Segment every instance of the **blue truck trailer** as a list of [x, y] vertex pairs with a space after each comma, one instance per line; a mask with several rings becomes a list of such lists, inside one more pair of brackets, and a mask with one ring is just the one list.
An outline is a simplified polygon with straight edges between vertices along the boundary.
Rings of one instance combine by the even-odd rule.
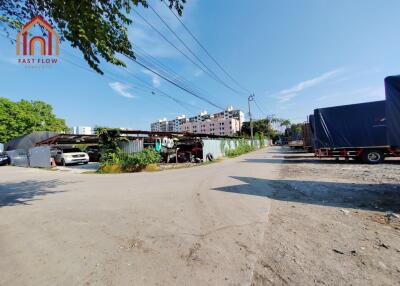
[[371, 164], [377, 164], [383, 162], [385, 157], [394, 156], [400, 156], [400, 76], [390, 76], [385, 79], [386, 100], [379, 101], [315, 109], [313, 115], [309, 117], [315, 154], [318, 157], [334, 157], [338, 158], [342, 157], [346, 159], [352, 158], [356, 160]]

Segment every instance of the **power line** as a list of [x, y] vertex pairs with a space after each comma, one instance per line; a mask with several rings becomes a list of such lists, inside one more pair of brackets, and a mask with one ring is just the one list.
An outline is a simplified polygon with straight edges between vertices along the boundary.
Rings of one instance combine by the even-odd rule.
[[[124, 54], [125, 56], [142, 67], [146, 69], [175, 86], [184, 91], [207, 103], [219, 109], [224, 110], [224, 108], [215, 103], [210, 100], [209, 100], [203, 96], [197, 94], [186, 87], [184, 87], [174, 81], [163, 75], [154, 69], [149, 67], [144, 63], [140, 62], [136, 59], [128, 55]], [[5, 37], [7, 36], [1, 35]], [[139, 79], [138, 76], [137, 79]]]
[[[138, 86], [133, 86], [133, 88], [152, 91], [151, 92], [151, 94], [164, 96], [172, 100], [177, 103], [184, 108], [187, 109], [185, 106], [188, 106], [193, 107], [193, 106], [185, 102], [180, 100], [173, 97], [161, 90], [157, 88], [153, 87], [143, 80], [138, 77], [134, 76], [136, 79], [144, 83], [141, 88], [137, 87]], [[73, 65], [93, 73], [98, 74], [93, 70], [85, 67], [81, 65], [75, 63], [65, 58], [63, 58], [64, 60]], [[130, 85], [130, 84], [114, 77], [114, 78], [104, 74], [103, 76], [112, 80], [118, 81], [128, 85]], [[107, 73], [113, 75], [108, 70], [104, 69]], [[75, 56], [71, 54], [64, 50], [63, 51], [70, 55]], [[127, 68], [127, 70], [130, 74], [134, 73], [130, 72]], [[157, 93], [154, 91], [156, 89]], [[136, 85], [138, 85], [137, 82]]]
[[265, 112], [263, 110], [259, 105], [255, 99], [254, 97], [254, 100], [253, 100], [256, 106], [262, 114], [266, 115], [267, 116], [269, 115]]
[[167, 2], [162, 1], [167, 8], [175, 17], [181, 24], [184, 28], [191, 36], [195, 41], [210, 58], [227, 76], [241, 88], [245, 91], [248, 92], [250, 92], [247, 88], [243, 87], [234, 77], [229, 74], [225, 68], [220, 64], [218, 62], [205, 47], [201, 43], [190, 30], [181, 20], [175, 13], [172, 9], [170, 9], [166, 3]]
[[149, 65], [153, 67], [157, 68], [163, 72], [168, 76], [168, 74], [172, 74], [172, 79], [181, 83], [181, 85], [186, 85], [188, 89], [194, 90], [197, 92], [204, 93], [205, 91], [192, 83], [188, 80], [172, 70], [156, 59], [141, 49], [137, 50], [140, 47], [136, 46], [137, 47], [133, 49], [135, 53], [137, 59], [140, 60], [144, 61], [149, 67]]
[[125, 54], [125, 56], [131, 60], [144, 68], [148, 70], [167, 81], [173, 85], [186, 92], [192, 95], [201, 100], [206, 102], [211, 105], [219, 109], [224, 110], [224, 108], [223, 108], [217, 104], [216, 104], [204, 97], [195, 93], [196, 92], [191, 91], [188, 89], [184, 87], [183, 87], [172, 80], [161, 74], [153, 69], [138, 61], [134, 58], [130, 56]]
[[204, 67], [213, 77], [216, 80], [221, 84], [235, 93], [239, 95], [243, 95], [240, 92], [230, 86], [226, 83], [219, 77], [201, 60], [192, 50], [179, 36], [168, 24], [159, 14], [149, 3], [148, 5], [150, 8], [162, 22], [167, 28], [170, 32], [174, 34], [174, 35], [180, 42], [198, 62], [204, 66]]
[[[188, 104], [176, 98], [175, 98], [160, 90], [158, 90], [158, 93], [154, 92], [154, 90], [151, 86], [150, 88], [148, 87], [140, 88], [136, 86], [133, 86], [133, 88], [140, 90], [140, 89], [145, 90], [147, 89], [152, 92], [150, 93], [153, 95], [157, 95], [164, 96], [172, 100], [178, 104], [182, 107], [187, 110], [187, 109], [185, 106]], [[64, 57], [62, 59], [67, 62], [73, 65], [93, 73], [97, 74], [96, 72], [92, 70], [80, 65], [75, 63]], [[118, 79], [103, 75], [104, 76], [109, 79], [118, 81], [128, 85], [130, 85], [129, 83], [122, 81], [119, 79]]]

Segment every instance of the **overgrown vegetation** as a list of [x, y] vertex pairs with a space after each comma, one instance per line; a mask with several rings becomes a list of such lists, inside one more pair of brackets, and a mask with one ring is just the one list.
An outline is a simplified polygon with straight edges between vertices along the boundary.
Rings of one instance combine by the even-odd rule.
[[155, 164], [161, 162], [161, 157], [159, 153], [152, 149], [144, 149], [143, 151], [133, 154], [129, 154], [123, 153], [120, 149], [117, 153], [113, 153], [109, 156], [109, 160], [101, 162], [100, 173], [109, 173], [132, 172], [138, 172], [144, 170], [148, 165]]
[[121, 165], [121, 170], [124, 172], [135, 172], [143, 170], [147, 165], [151, 164], [155, 164], [161, 162], [161, 157], [159, 153], [152, 149], [146, 149], [142, 151], [137, 153], [131, 154], [122, 154], [120, 163]]
[[120, 143], [127, 140], [125, 137], [121, 136], [119, 129], [100, 128], [96, 128], [99, 139], [99, 143], [101, 155], [100, 167], [99, 172], [104, 173], [134, 172], [142, 171], [147, 165], [161, 162], [161, 157], [159, 153], [152, 149], [146, 149], [140, 152], [133, 154], [127, 154], [122, 151], [120, 147]]
[[102, 127], [96, 127], [96, 133], [99, 139], [99, 144], [101, 156], [100, 163], [103, 165], [108, 165], [119, 164], [120, 162], [119, 154], [121, 154], [120, 143], [127, 140], [127, 139], [121, 136], [119, 129], [114, 129]]
[[255, 137], [259, 142], [259, 146], [260, 148], [264, 148], [265, 146], [265, 137], [263, 133], [257, 133]]
[[236, 147], [232, 149], [225, 150], [225, 156], [228, 157], [235, 157], [255, 150], [255, 147], [250, 145], [248, 141], [243, 139], [241, 139], [237, 141], [238, 143]]

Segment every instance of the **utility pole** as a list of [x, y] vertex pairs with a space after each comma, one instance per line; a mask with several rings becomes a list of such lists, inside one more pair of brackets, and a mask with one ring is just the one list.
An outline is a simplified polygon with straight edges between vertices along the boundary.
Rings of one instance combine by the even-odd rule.
[[253, 101], [255, 96], [254, 93], [252, 94], [250, 94], [248, 98], [248, 103], [249, 117], [250, 125], [251, 141], [251, 142], [252, 147], [254, 143], [253, 142], [253, 124], [251, 111], [251, 107], [250, 102]]

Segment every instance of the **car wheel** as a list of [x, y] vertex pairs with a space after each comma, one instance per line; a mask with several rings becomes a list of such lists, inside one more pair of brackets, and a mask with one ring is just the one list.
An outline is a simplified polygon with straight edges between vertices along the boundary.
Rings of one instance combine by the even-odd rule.
[[367, 163], [368, 164], [378, 164], [383, 162], [385, 158], [383, 151], [372, 149], [370, 150], [365, 150], [362, 155], [363, 162]]
[[88, 164], [88, 162], [84, 162], [84, 164]]
[[63, 159], [61, 159], [61, 164], [62, 166], [66, 166], [65, 160]]

